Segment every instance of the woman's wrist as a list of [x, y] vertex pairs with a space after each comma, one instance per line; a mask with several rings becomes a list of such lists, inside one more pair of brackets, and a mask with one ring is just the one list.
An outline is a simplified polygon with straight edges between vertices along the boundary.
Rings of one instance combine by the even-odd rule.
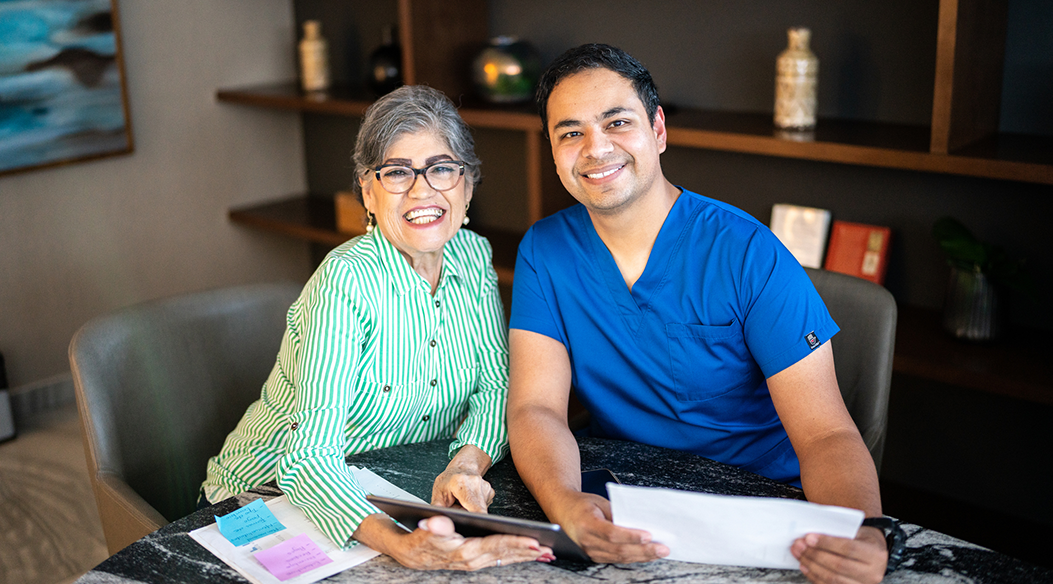
[[400, 539], [409, 533], [400, 527], [387, 515], [383, 513], [375, 513], [366, 517], [352, 535], [353, 539], [381, 553], [398, 559], [398, 552], [400, 548]]
[[483, 476], [488, 470], [492, 463], [490, 456], [476, 446], [471, 444], [466, 444], [459, 449], [446, 467], [446, 471], [456, 471]]

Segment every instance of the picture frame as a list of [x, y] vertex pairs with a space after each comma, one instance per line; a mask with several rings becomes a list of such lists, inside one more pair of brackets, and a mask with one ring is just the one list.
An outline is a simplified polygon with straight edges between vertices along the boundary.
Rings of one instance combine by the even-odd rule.
[[130, 153], [134, 148], [121, 40], [117, 0], [84, 0], [77, 2], [54, 0], [25, 0], [11, 3], [0, 2], [0, 176]]
[[782, 203], [773, 205], [769, 228], [804, 267], [821, 268], [831, 220], [831, 211], [824, 209]]

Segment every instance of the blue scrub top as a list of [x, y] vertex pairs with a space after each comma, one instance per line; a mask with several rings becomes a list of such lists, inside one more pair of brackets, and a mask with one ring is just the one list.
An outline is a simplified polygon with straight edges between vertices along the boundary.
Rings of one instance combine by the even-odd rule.
[[563, 343], [570, 358], [573, 390], [591, 414], [590, 434], [692, 452], [781, 481], [799, 485], [799, 463], [770, 398], [765, 380], [809, 354], [839, 330], [800, 264], [765, 225], [732, 206], [683, 189], [658, 234], [643, 274], [629, 291], [610, 252], [596, 233], [585, 206], [577, 205], [535, 223], [522, 240], [516, 265], [510, 327], [546, 335]]

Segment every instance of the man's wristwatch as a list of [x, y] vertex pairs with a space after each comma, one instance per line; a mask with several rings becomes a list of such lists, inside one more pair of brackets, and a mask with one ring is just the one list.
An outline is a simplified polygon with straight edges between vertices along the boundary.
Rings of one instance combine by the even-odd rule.
[[881, 530], [884, 534], [886, 540], [888, 552], [887, 573], [896, 569], [902, 560], [905, 549], [906, 535], [898, 521], [889, 517], [868, 517], [863, 520], [862, 525], [876, 528]]

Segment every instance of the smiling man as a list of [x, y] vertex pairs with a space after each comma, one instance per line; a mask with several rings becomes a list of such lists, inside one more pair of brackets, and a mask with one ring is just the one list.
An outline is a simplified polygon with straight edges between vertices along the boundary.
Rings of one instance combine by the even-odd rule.
[[[688, 451], [801, 487], [810, 501], [861, 509], [870, 517], [882, 516], [875, 465], [842, 401], [835, 377], [830, 339], [838, 330], [802, 267], [765, 226], [738, 209], [674, 185], [663, 174], [659, 160], [667, 141], [665, 117], [649, 72], [627, 53], [606, 45], [582, 45], [560, 56], [541, 77], [537, 102], [562, 185], [581, 203], [536, 223], [522, 240], [516, 267], [511, 320], [508, 419], [512, 452], [518, 471], [551, 520], [562, 525], [594, 560], [604, 562], [650, 561], [670, 553], [646, 532], [614, 526], [606, 499], [580, 492], [580, 456], [566, 416], [571, 387], [591, 414], [589, 434]], [[880, 530], [864, 526], [854, 540], [810, 535], [795, 542], [792, 550], [811, 581], [880, 582], [886, 567], [886, 543]]]

